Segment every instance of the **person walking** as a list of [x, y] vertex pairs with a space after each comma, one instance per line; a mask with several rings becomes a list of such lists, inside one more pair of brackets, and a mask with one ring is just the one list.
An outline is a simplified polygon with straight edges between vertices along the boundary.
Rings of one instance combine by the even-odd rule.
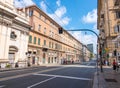
[[113, 65], [113, 69], [116, 73], [116, 61], [114, 59], [112, 65]]

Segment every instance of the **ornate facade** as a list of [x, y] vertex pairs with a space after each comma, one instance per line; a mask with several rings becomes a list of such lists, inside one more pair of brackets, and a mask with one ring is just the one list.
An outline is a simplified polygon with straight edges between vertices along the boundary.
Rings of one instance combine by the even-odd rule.
[[1, 46], [0, 51], [0, 67], [3, 68], [4, 68], [9, 65], [11, 67], [15, 67], [15, 65], [20, 67], [24, 67], [26, 64], [26, 56], [25, 52], [27, 52], [28, 43], [29, 31], [30, 27], [31, 27], [28, 22], [29, 22], [29, 17], [26, 13], [25, 15], [25, 11], [17, 11], [13, 5], [13, 0], [0, 0], [0, 48]]
[[[108, 61], [112, 62], [113, 59], [116, 59], [118, 60], [120, 55], [120, 48], [119, 43], [120, 45], [120, 40], [116, 40], [117, 37], [120, 33], [120, 0], [98, 0], [98, 28], [100, 32], [100, 39], [104, 40], [103, 41], [102, 48], [103, 46], [102, 52], [103, 56], [102, 56], [103, 58], [108, 60]], [[114, 51], [117, 50], [117, 58], [116, 57], [114, 54]]]

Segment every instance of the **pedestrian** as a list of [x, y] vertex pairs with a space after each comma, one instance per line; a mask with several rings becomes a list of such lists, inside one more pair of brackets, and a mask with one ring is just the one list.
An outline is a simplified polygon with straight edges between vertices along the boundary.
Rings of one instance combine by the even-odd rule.
[[113, 70], [116, 71], [116, 61], [114, 59], [112, 64], [113, 66]]
[[108, 65], [108, 61], [106, 59], [105, 64], [107, 67]]

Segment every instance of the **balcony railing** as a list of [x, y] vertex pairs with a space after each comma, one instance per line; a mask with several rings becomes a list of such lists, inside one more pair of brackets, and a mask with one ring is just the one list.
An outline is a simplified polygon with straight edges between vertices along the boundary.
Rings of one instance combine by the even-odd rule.
[[120, 0], [115, 0], [114, 5], [115, 6], [120, 6]]
[[50, 48], [46, 45], [42, 45], [43, 48]]

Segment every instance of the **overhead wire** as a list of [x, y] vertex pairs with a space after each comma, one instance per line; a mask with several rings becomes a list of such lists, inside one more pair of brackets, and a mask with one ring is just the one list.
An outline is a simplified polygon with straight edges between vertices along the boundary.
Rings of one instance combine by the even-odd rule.
[[65, 24], [61, 19], [56, 13], [54, 13], [54, 11], [48, 4], [45, 0], [43, 0], [47, 7], [52, 11], [59, 20], [59, 22], [60, 20], [62, 24], [65, 25]]

